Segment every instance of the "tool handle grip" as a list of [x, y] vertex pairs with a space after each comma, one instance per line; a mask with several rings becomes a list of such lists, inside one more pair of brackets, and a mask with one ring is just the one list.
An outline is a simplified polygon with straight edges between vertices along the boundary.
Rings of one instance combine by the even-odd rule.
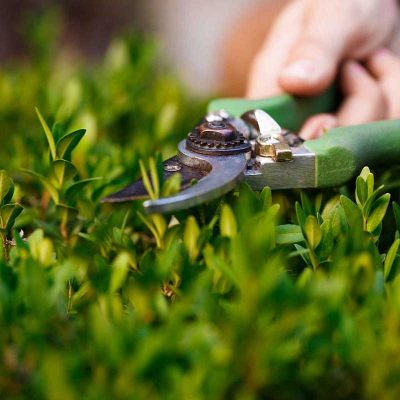
[[368, 124], [336, 128], [329, 131], [320, 138], [315, 140], [305, 141], [304, 146], [314, 153], [316, 158], [316, 187], [325, 187], [341, 185], [351, 178], [365, 166], [373, 167], [400, 163], [400, 120], [387, 120]]
[[227, 98], [217, 99], [210, 102], [208, 107], [208, 111], [224, 110], [235, 117], [239, 117], [244, 113], [253, 109], [260, 109], [268, 113], [284, 128], [292, 131], [297, 132], [307, 118], [317, 113], [334, 111], [339, 103], [340, 98], [336, 87], [333, 86], [322, 94], [314, 97], [297, 97], [287, 94], [269, 98], [256, 100], [252, 100], [240, 98]]

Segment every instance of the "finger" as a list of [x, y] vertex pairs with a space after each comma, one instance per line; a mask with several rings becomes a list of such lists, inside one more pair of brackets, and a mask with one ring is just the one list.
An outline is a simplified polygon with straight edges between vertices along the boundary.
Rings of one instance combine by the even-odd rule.
[[384, 94], [388, 108], [387, 113], [387, 117], [391, 119], [400, 118], [400, 92], [399, 88], [400, 82], [400, 57], [395, 55], [387, 49], [381, 49], [372, 55], [367, 64], [369, 71], [376, 77], [380, 84]]
[[288, 61], [279, 78], [279, 82], [283, 89], [291, 93], [302, 95], [312, 95], [320, 93], [332, 83], [336, 75], [340, 61], [353, 45], [356, 37], [359, 23], [354, 18], [354, 9], [356, 2], [341, 2], [316, 0], [308, 3], [309, 7], [305, 11], [304, 28], [298, 41], [294, 48]]
[[333, 128], [338, 126], [338, 121], [335, 115], [329, 114], [318, 114], [308, 119], [303, 126], [300, 132], [299, 131], [299, 136], [305, 140], [315, 139], [321, 136], [325, 131]]
[[279, 86], [278, 79], [281, 70], [287, 59], [287, 57], [300, 32], [304, 8], [301, 2], [295, 2], [289, 4], [280, 15], [276, 21], [262, 47], [258, 53], [252, 65], [247, 88], [247, 97], [252, 98], [260, 98], [277, 95], [283, 92], [282, 88]]
[[359, 64], [353, 61], [349, 61], [344, 66], [341, 75], [341, 86], [345, 99], [338, 112], [338, 121], [340, 125], [350, 125], [366, 123], [386, 118], [386, 114], [387, 106], [385, 97], [381, 88], [377, 81], [368, 73], [366, 69]]

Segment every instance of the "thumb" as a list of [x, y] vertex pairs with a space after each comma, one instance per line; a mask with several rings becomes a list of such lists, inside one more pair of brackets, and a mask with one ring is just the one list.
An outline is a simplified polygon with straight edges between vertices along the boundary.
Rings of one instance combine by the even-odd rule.
[[342, 4], [352, 2], [337, 2], [314, 0], [308, 2], [300, 38], [293, 48], [286, 65], [279, 76], [279, 83], [284, 90], [297, 95], [314, 95], [323, 91], [334, 81], [341, 59], [351, 44], [355, 24], [351, 17], [350, 9]]

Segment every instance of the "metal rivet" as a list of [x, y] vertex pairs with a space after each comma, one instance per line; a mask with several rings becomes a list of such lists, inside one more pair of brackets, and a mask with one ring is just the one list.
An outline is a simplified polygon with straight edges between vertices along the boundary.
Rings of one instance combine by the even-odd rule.
[[175, 163], [171, 164], [173, 163], [164, 165], [164, 171], [171, 172], [175, 172], [181, 170], [182, 167], [178, 164]]

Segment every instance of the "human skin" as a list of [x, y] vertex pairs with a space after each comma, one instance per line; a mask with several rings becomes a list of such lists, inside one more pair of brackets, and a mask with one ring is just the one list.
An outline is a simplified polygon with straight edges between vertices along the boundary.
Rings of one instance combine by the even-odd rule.
[[291, 0], [275, 16], [272, 26], [258, 51], [251, 66], [247, 88], [247, 98], [259, 98], [273, 96], [284, 92], [305, 96], [315, 95], [324, 91], [337, 79], [340, 84], [344, 99], [336, 114], [323, 114], [314, 116], [306, 122], [299, 134], [306, 139], [318, 137], [324, 130], [337, 126], [371, 122], [375, 120], [400, 118], [400, 12], [398, 3], [394, 0]]

